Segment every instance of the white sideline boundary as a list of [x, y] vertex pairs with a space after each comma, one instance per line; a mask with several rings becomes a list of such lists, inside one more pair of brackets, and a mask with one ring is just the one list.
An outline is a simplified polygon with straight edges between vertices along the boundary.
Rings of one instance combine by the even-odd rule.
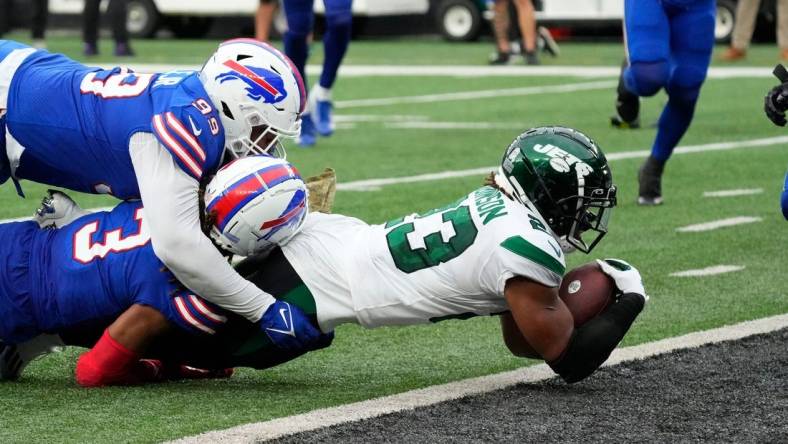
[[335, 101], [334, 106], [338, 109], [384, 106], [399, 104], [408, 104], [442, 102], [491, 98], [524, 96], [553, 93], [563, 93], [581, 91], [597, 90], [614, 88], [618, 82], [610, 80], [581, 82], [511, 88], [466, 91], [407, 96], [403, 96]]
[[[205, 433], [172, 441], [179, 444], [226, 443], [246, 443], [272, 439], [292, 434], [369, 418], [435, 404], [441, 402], [502, 389], [522, 383], [542, 381], [556, 376], [545, 363], [489, 376], [473, 378], [364, 401], [334, 407], [315, 410], [307, 413]], [[615, 350], [604, 366], [610, 366], [629, 361], [642, 359], [678, 350], [693, 348], [708, 344], [734, 340], [757, 334], [766, 333], [788, 327], [788, 313], [699, 332]]]
[[[619, 77], [620, 66], [591, 66], [569, 65], [533, 66], [495, 66], [473, 65], [341, 65], [338, 75], [342, 77], [410, 77], [414, 76], [465, 77], [546, 77], [611, 78]], [[773, 78], [772, 67], [709, 67], [707, 78]], [[199, 70], [202, 66], [190, 64], [154, 64], [133, 63], [126, 65], [137, 72], [148, 73], [178, 70]], [[319, 65], [307, 65], [306, 70], [308, 75], [319, 75], [323, 68]], [[113, 66], [103, 64], [109, 68]]]
[[739, 271], [743, 270], [747, 267], [736, 265], [717, 265], [699, 269], [686, 270], [670, 273], [669, 276], [674, 277], [704, 277]]
[[763, 193], [763, 188], [754, 188], [752, 189], [733, 189], [729, 190], [707, 191], [703, 193], [703, 197], [735, 197], [749, 195], [759, 194]]
[[[497, 169], [498, 165], [461, 170], [455, 170], [409, 176], [360, 180], [337, 184], [337, 190], [348, 191], [376, 191], [385, 186], [389, 185], [421, 182], [480, 175], [486, 174]], [[788, 135], [775, 137], [694, 145], [677, 147], [672, 154], [677, 155], [715, 151], [719, 151], [770, 146], [788, 143]], [[650, 150], [636, 150], [635, 151], [615, 152], [607, 155], [608, 162], [625, 159], [644, 158], [650, 154]]]

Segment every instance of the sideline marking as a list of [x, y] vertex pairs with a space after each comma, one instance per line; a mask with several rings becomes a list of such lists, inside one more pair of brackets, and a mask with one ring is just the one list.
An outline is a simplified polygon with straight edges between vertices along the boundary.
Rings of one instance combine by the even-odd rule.
[[469, 100], [487, 98], [509, 97], [553, 93], [560, 93], [614, 88], [617, 84], [615, 80], [598, 81], [512, 88], [454, 92], [409, 96], [402, 96], [383, 98], [375, 98], [335, 101], [333, 106], [338, 109], [366, 107], [381, 106], [400, 104], [429, 103], [440, 101], [445, 102], [450, 101]]
[[[498, 165], [461, 170], [455, 170], [409, 176], [360, 180], [337, 184], [337, 190], [352, 191], [377, 191], [383, 186], [397, 184], [412, 183], [463, 177], [486, 174], [497, 169]], [[673, 154], [687, 154], [714, 151], [718, 151], [769, 146], [788, 143], [788, 136], [780, 136], [776, 137], [704, 144], [679, 147], [674, 150]], [[650, 150], [639, 150], [635, 151], [616, 152], [606, 155], [608, 161], [637, 158], [645, 158], [650, 154]]]
[[[419, 76], [462, 77], [520, 77], [524, 76], [602, 78], [617, 78], [620, 73], [620, 66], [600, 66], [562, 65], [540, 66], [495, 66], [473, 65], [341, 65], [338, 75], [344, 77], [374, 77], [378, 76], [391, 77]], [[706, 78], [769, 78], [773, 76], [770, 67], [710, 67]], [[155, 64], [133, 63], [128, 66], [137, 72], [149, 73], [179, 70], [195, 71], [201, 69], [201, 65], [191, 64]], [[307, 65], [306, 70], [308, 75], [319, 75], [323, 68], [319, 65]], [[107, 64], [106, 68], [113, 68]]]
[[385, 128], [402, 129], [453, 129], [468, 130], [491, 129], [508, 129], [521, 130], [523, 127], [522, 123], [492, 122], [445, 122], [423, 121], [403, 121], [399, 122], [384, 123]]
[[731, 197], [738, 196], [759, 194], [763, 192], [763, 188], [756, 188], [754, 189], [734, 189], [730, 190], [708, 191], [703, 193], [703, 197]]
[[[311, 411], [307, 413], [205, 433], [172, 441], [179, 444], [225, 443], [246, 443], [272, 439], [320, 428], [351, 422], [430, 405], [467, 396], [485, 393], [510, 387], [522, 383], [537, 382], [556, 376], [545, 363], [498, 374], [468, 379], [359, 402]], [[641, 359], [678, 350], [698, 347], [703, 345], [739, 339], [752, 335], [766, 333], [788, 327], [788, 313], [746, 322], [629, 347], [616, 349], [603, 366], [612, 366], [623, 362]]]
[[735, 217], [723, 219], [676, 228], [676, 231], [681, 232], [701, 232], [714, 230], [727, 227], [758, 222], [762, 221], [762, 217], [741, 216]]
[[728, 265], [717, 265], [700, 269], [688, 270], [671, 273], [668, 276], [677, 277], [700, 277], [709, 276], [744, 270], [746, 266]]

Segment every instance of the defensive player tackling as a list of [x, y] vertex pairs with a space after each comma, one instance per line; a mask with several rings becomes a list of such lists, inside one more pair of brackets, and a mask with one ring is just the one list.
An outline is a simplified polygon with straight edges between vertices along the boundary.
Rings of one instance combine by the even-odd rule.
[[[599, 262], [604, 272], [612, 277], [622, 295], [600, 315], [575, 329], [572, 315], [557, 293], [565, 269], [564, 252], [558, 243], [589, 253], [607, 231], [607, 221], [616, 201], [616, 191], [606, 159], [594, 142], [575, 130], [558, 127], [532, 129], [518, 137], [507, 149], [499, 172], [489, 178], [488, 184], [443, 207], [420, 214], [413, 214], [373, 226], [352, 217], [311, 213], [298, 234], [268, 255], [246, 259], [237, 270], [261, 288], [304, 310], [322, 332], [329, 333], [342, 323], [356, 323], [369, 328], [387, 325], [404, 325], [500, 314], [504, 341], [514, 355], [543, 358], [566, 382], [580, 381], [598, 368], [623, 337], [647, 300], [638, 271], [622, 261]], [[103, 333], [124, 359], [96, 359], [96, 349], [83, 356], [77, 369], [89, 360], [91, 378], [80, 379], [84, 385], [108, 385], [132, 381], [136, 358], [163, 358], [204, 368], [246, 366], [264, 369], [308, 352], [274, 348], [267, 336], [244, 319], [220, 312], [195, 316], [207, 329], [193, 328], [157, 305], [138, 300]], [[205, 202], [233, 198], [232, 186], [219, 194], [207, 193]], [[93, 336], [66, 338], [67, 343], [87, 345], [99, 333], [94, 330]], [[332, 338], [323, 335], [314, 348], [328, 345]], [[210, 214], [219, 221], [223, 214]]]
[[[237, 39], [223, 43], [198, 72], [135, 73], [125, 68], [104, 69], [85, 66], [65, 57], [10, 41], [0, 40], [0, 184], [12, 179], [21, 195], [20, 180], [25, 179], [83, 192], [110, 194], [120, 199], [141, 199], [145, 206], [145, 219], [155, 254], [187, 288], [207, 299], [254, 322], [262, 319], [262, 326], [270, 326], [279, 311], [276, 299], [237, 274], [201, 231], [198, 190], [220, 166], [230, 160], [254, 153], [274, 153], [280, 146], [280, 138], [298, 136], [306, 98], [303, 82], [289, 59], [269, 45], [249, 39]], [[296, 310], [296, 338], [278, 345], [302, 347], [300, 326], [303, 316]]]

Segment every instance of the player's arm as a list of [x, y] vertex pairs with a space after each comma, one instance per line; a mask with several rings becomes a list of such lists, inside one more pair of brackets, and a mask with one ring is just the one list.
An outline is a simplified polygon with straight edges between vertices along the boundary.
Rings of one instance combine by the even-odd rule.
[[539, 357], [547, 361], [558, 359], [566, 347], [573, 332], [573, 318], [567, 307], [558, 296], [556, 287], [551, 288], [522, 277], [515, 277], [507, 280], [504, 292], [511, 313], [502, 316], [502, 331], [506, 345], [514, 355], [524, 357]]
[[197, 179], [183, 170], [168, 151], [152, 133], [136, 133], [130, 139], [130, 152], [145, 210], [145, 217], [150, 230], [153, 248], [156, 255], [173, 273], [184, 286], [205, 299], [227, 310], [238, 314], [259, 325], [277, 347], [290, 350], [309, 349], [324, 342], [327, 338], [310, 320], [301, 309], [284, 301], [279, 301], [239, 275], [224, 258], [201, 229]]
[[132, 136], [130, 144], [131, 156], [145, 208], [145, 215], [151, 233], [152, 245], [157, 256], [187, 288], [223, 308], [243, 316], [253, 322], [258, 321], [275, 299], [239, 275], [230, 265], [201, 230], [199, 214], [198, 181], [179, 168], [168, 151], [149, 133], [137, 133]]
[[148, 306], [135, 304], [118, 317], [104, 332], [102, 336], [91, 350], [81, 355], [78, 360], [75, 372], [78, 384], [84, 387], [97, 387], [111, 385], [130, 385], [147, 381], [155, 377], [151, 373], [157, 371], [139, 359], [151, 341], [169, 329], [170, 325], [165, 316], [155, 309]]
[[593, 373], [609, 356], [627, 332], [647, 301], [647, 297], [637, 270], [621, 260], [598, 261], [602, 270], [613, 278], [622, 294], [617, 301], [599, 315], [578, 328], [573, 328], [573, 319], [568, 309], [558, 296], [556, 288], [546, 286], [518, 277], [507, 280], [504, 293], [520, 335], [513, 333], [510, 327], [507, 335], [506, 321], [503, 325], [506, 344], [515, 355], [530, 347], [544, 359], [553, 370], [569, 383], [580, 381]]

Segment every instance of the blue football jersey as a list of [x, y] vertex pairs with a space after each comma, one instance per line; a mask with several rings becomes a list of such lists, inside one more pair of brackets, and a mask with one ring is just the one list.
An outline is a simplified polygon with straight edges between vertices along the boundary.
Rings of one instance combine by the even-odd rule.
[[83, 192], [111, 194], [122, 199], [139, 198], [139, 192], [128, 148], [130, 137], [137, 132], [153, 133], [185, 172], [199, 180], [218, 168], [224, 151], [224, 133], [217, 113], [195, 71], [179, 71], [151, 74], [135, 73], [125, 68], [103, 69], [85, 66], [62, 55], [39, 50], [28, 56], [16, 70], [10, 84], [5, 124], [9, 133], [24, 147], [15, 173], [16, 177]]
[[[133, 304], [148, 305], [158, 310], [170, 321], [191, 332], [212, 334], [227, 320], [220, 308], [190, 293], [181, 287], [154, 254], [141, 202], [123, 202], [110, 212], [100, 212], [84, 216], [63, 228], [54, 230], [40, 230], [31, 222], [0, 225], [0, 233], [4, 233], [8, 227], [18, 238], [21, 232], [31, 233], [23, 245], [14, 245], [17, 254], [29, 259], [29, 287], [0, 299], [0, 303], [13, 306], [13, 311], [6, 307], [0, 307], [0, 312], [25, 312], [27, 316], [17, 316], [13, 319], [3, 319], [0, 331], [25, 333], [28, 337], [16, 336], [2, 339], [18, 342], [43, 332], [56, 332], [77, 326], [92, 325], [107, 325]], [[19, 266], [0, 270], [8, 276], [16, 275]], [[13, 265], [20, 261], [2, 261]], [[11, 325], [16, 322], [25, 325]]]

